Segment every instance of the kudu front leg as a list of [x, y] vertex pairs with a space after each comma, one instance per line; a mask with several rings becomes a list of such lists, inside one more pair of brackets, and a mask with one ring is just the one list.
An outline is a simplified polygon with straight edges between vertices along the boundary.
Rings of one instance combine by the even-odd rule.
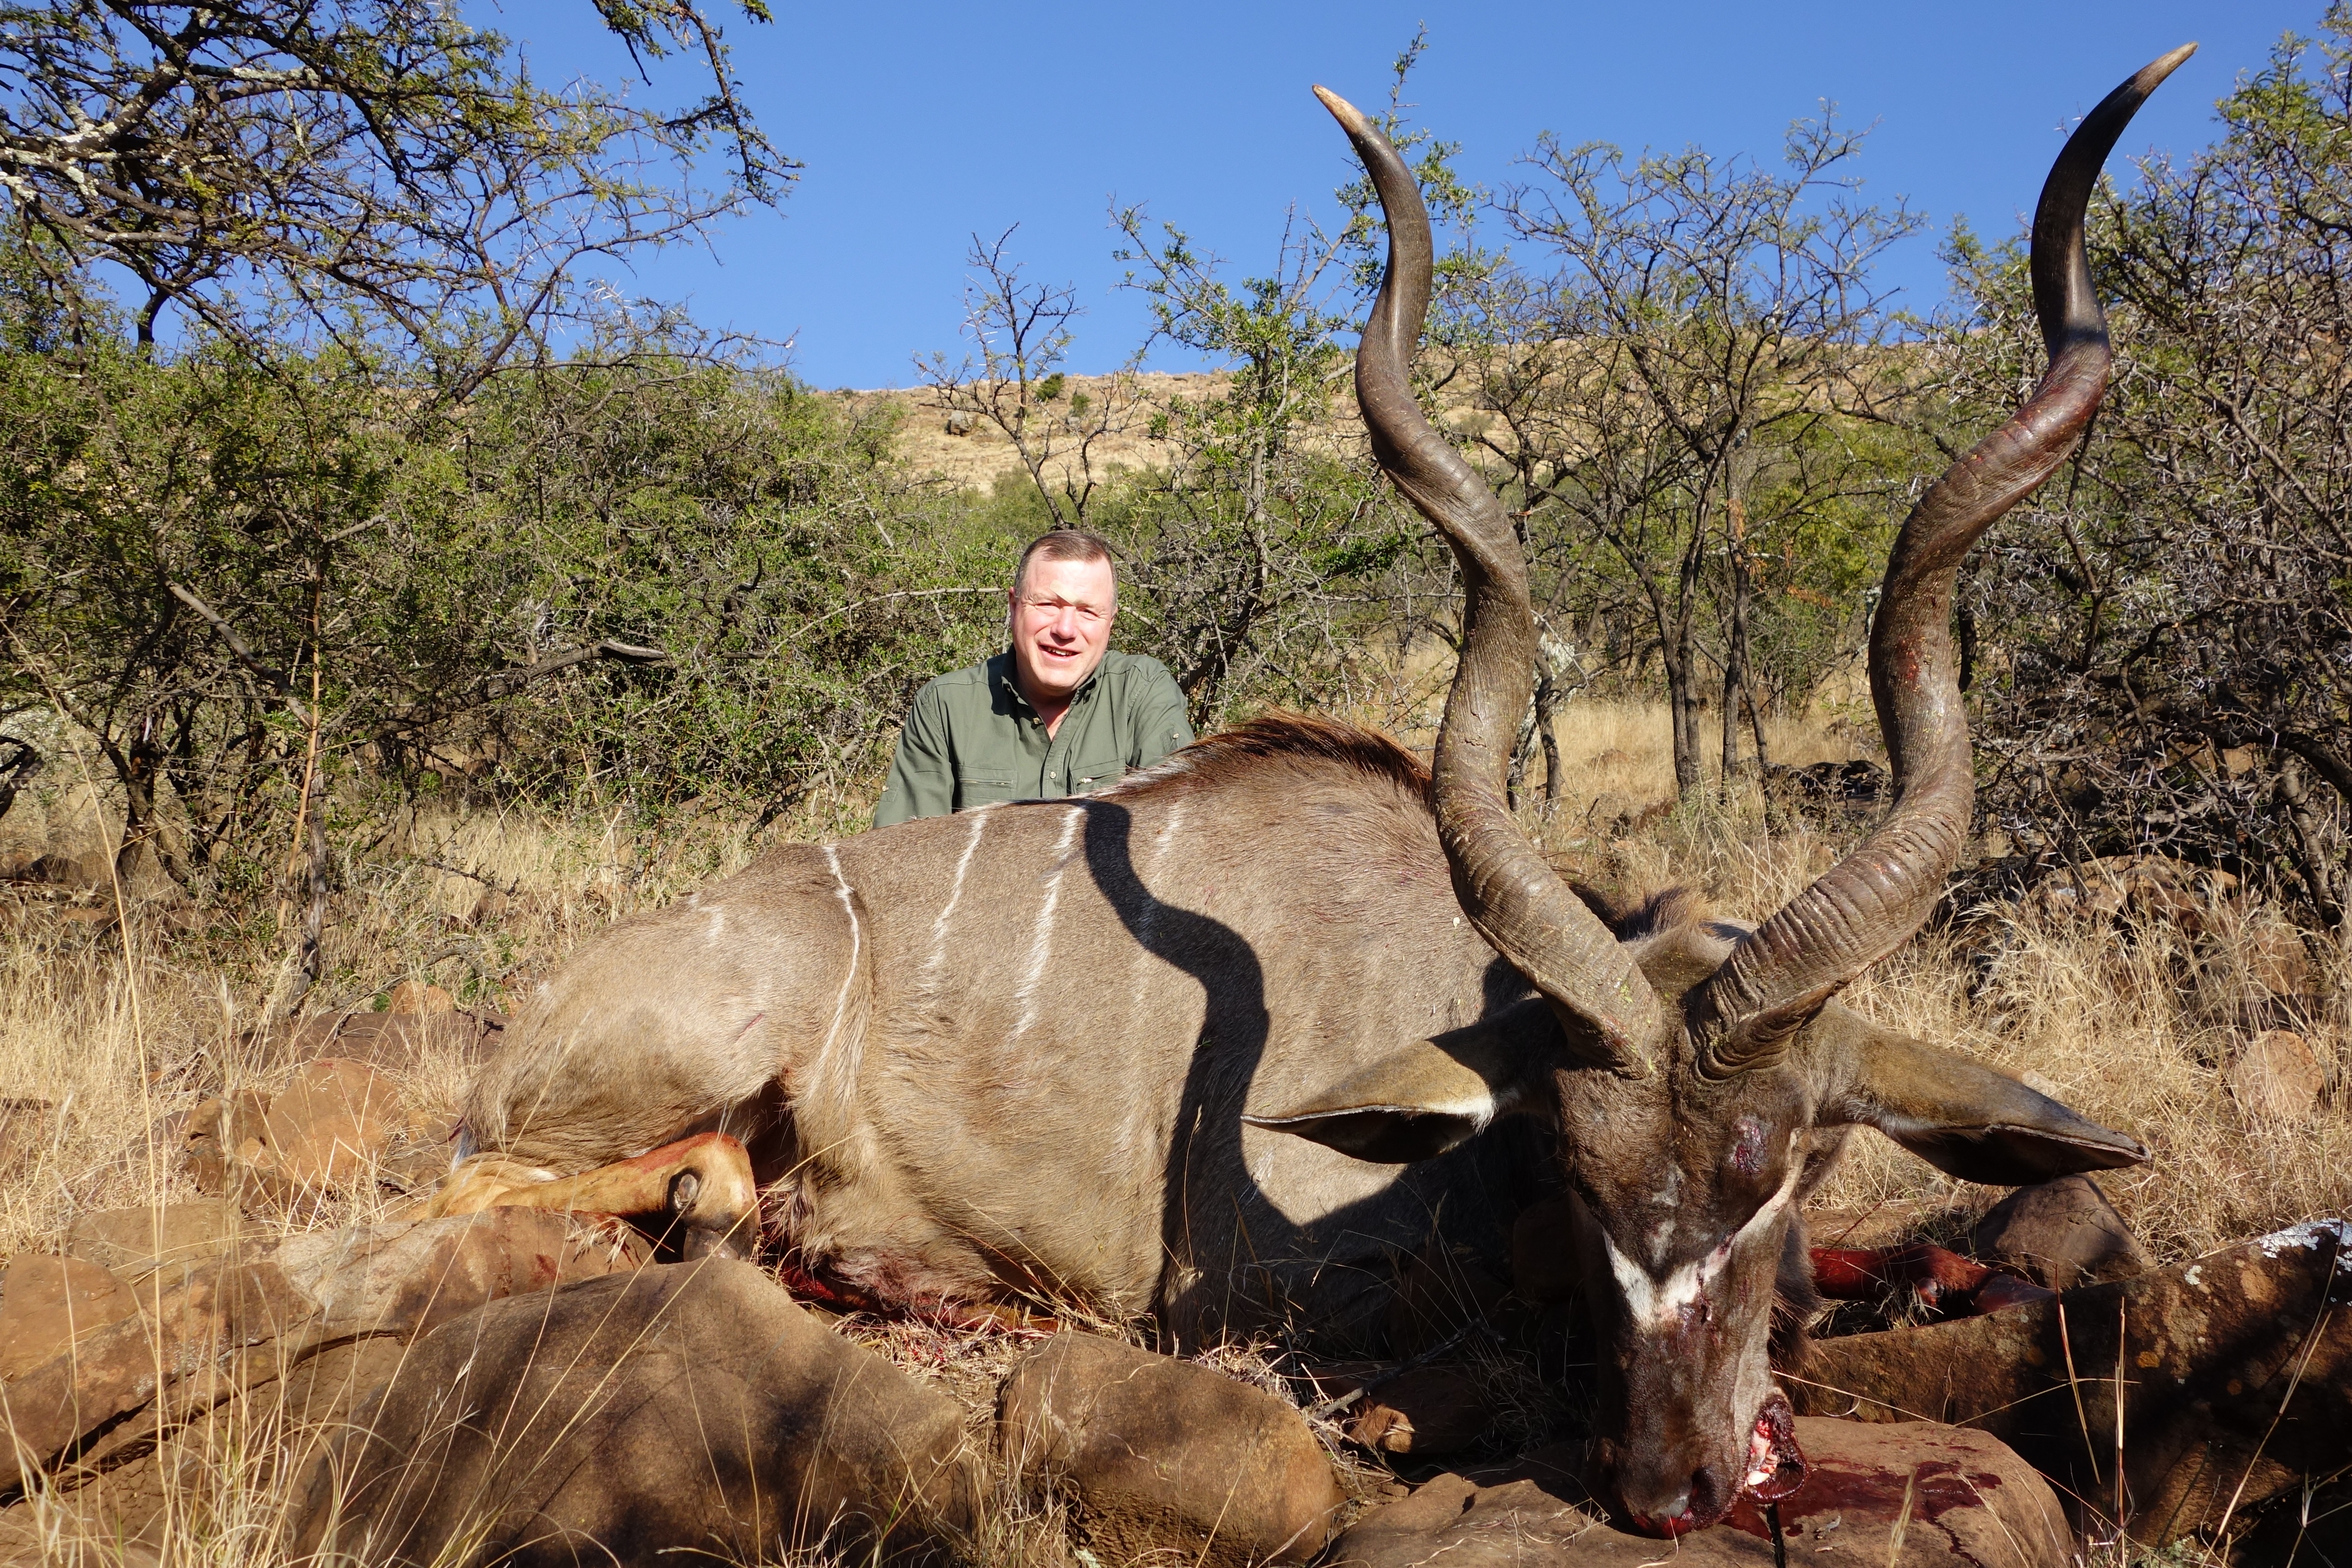
[[633, 1159], [559, 1179], [493, 1153], [473, 1156], [458, 1163], [429, 1207], [433, 1215], [463, 1215], [499, 1206], [521, 1206], [614, 1215], [629, 1220], [671, 1246], [682, 1258], [749, 1257], [756, 1243], [759, 1206], [750, 1158], [740, 1141], [713, 1131], [656, 1148]]

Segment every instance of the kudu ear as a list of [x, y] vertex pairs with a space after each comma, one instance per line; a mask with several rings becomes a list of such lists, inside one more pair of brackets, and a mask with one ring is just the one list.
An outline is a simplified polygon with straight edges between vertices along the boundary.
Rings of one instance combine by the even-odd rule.
[[1460, 1145], [1499, 1117], [1540, 1103], [1530, 1092], [1536, 1074], [1556, 1052], [1542, 1048], [1546, 1033], [1556, 1046], [1559, 1027], [1542, 999], [1530, 999], [1479, 1023], [1403, 1045], [1292, 1108], [1242, 1117], [1244, 1122], [1303, 1137], [1368, 1163], [1399, 1164], [1432, 1158]]
[[1877, 1026], [1833, 1002], [1810, 1026], [1808, 1046], [1824, 1093], [1817, 1121], [1868, 1124], [1952, 1176], [1986, 1184], [2018, 1186], [2074, 1173], [2145, 1163], [2151, 1153], [2138, 1140], [2098, 1125], [2015, 1079], [1949, 1051]]

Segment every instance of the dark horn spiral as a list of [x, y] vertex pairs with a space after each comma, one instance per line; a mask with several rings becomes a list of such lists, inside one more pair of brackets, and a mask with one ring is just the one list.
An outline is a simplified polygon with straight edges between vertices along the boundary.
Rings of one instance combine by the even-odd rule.
[[1362, 334], [1356, 367], [1357, 395], [1376, 457], [1391, 481], [1436, 528], [1456, 555], [1467, 594], [1463, 647], [1436, 745], [1433, 770], [1438, 826], [1464, 911], [1490, 944], [1552, 1002], [1573, 1047], [1596, 1062], [1633, 1075], [1648, 1071], [1657, 1061], [1667, 1017], [1644, 977], [1605, 926], [1560, 879], [1519, 830], [1506, 803], [1507, 757], [1531, 692], [1536, 630], [1523, 553], [1501, 504], [1462, 457], [1428, 425], [1412, 394], [1408, 372], [1428, 303], [1433, 259], [1431, 227], [1414, 179], [1387, 139], [1352, 105], [1318, 86], [1316, 93], [1346, 131], [1371, 176], [1387, 220], [1390, 250], [1382, 285]]
[[1949, 636], [1950, 605], [1961, 561], [1983, 531], [2042, 484], [2070, 455], [2096, 412], [2112, 360], [2104, 315], [2093, 289], [2084, 237], [2086, 205], [2106, 156], [2141, 103], [2194, 50], [2191, 44], [2155, 60], [2113, 91], [2080, 124], [2057, 157], [2038, 204], [2031, 245], [2034, 299], [2051, 363], [2036, 393], [2005, 425], [1953, 464], [1920, 500], [1903, 527], [1891, 556], [1870, 641], [1869, 666], [1874, 699], [1893, 771], [1896, 802], [1869, 838], [1752, 933], [1685, 1001], [1699, 1077], [1715, 1081], [1781, 1060], [1790, 1037], [1832, 995], [1912, 936], [1930, 911], [1970, 827], [1973, 801], [1971, 751]]

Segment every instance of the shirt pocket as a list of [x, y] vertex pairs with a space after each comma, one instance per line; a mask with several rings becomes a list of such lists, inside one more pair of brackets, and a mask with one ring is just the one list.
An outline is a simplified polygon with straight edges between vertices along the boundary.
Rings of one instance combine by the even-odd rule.
[[956, 774], [955, 809], [961, 811], [982, 805], [1013, 800], [1019, 797], [1019, 789], [1013, 778], [1001, 771], [983, 769], [967, 771], [960, 768]]
[[1094, 793], [1109, 787], [1119, 780], [1126, 771], [1124, 760], [1116, 755], [1075, 764], [1070, 768], [1069, 792], [1075, 795]]

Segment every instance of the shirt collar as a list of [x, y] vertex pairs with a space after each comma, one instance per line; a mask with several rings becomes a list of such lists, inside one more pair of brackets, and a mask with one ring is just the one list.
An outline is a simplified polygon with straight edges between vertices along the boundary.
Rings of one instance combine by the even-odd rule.
[[[1020, 710], [1034, 717], [1035, 710], [1020, 688], [1014, 675], [1013, 655], [1009, 649], [989, 660], [992, 677]], [[1072, 708], [1086, 699], [1103, 673], [1111, 656], [1111, 650], [1106, 649], [1103, 658], [1072, 694], [1070, 701]]]

